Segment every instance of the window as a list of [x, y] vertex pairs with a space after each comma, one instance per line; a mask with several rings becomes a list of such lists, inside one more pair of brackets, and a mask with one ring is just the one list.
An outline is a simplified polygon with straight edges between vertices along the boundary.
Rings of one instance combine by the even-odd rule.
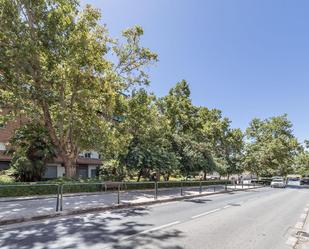
[[84, 154], [85, 158], [91, 158], [91, 152], [88, 152]]
[[99, 154], [97, 152], [93, 151], [91, 153], [91, 158], [95, 159], [99, 159]]
[[91, 169], [90, 173], [91, 173], [90, 177], [93, 178], [95, 178], [96, 177], [98, 173], [97, 169]]
[[57, 166], [47, 166], [43, 178], [50, 179], [57, 178]]
[[80, 178], [88, 178], [88, 166], [79, 166], [77, 167], [77, 171], [76, 174], [77, 172], [77, 177]]
[[9, 169], [10, 165], [10, 162], [0, 162], [0, 172], [1, 170], [5, 170]]
[[6, 149], [5, 143], [0, 142], [0, 151], [5, 151]]

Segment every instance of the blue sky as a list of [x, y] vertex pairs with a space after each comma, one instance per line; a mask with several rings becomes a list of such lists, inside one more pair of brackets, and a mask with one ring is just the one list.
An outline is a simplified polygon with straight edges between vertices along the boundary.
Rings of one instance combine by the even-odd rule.
[[160, 96], [167, 94], [169, 89], [177, 82], [183, 79], [187, 80], [191, 88], [193, 104], [221, 109], [224, 115], [232, 119], [232, 126], [245, 129], [252, 118], [256, 117], [263, 118], [287, 113], [294, 126], [294, 132], [300, 140], [309, 139], [309, 39], [309, 1], [299, 0], [168, 0], [82, 0], [82, 5], [89, 3], [101, 9], [103, 14], [102, 22], [107, 24], [110, 32], [114, 36], [119, 36], [122, 30], [136, 24], [140, 25], [144, 28], [145, 34], [142, 40], [143, 46], [150, 48], [159, 54], [159, 62], [150, 69], [151, 81], [150, 89]]

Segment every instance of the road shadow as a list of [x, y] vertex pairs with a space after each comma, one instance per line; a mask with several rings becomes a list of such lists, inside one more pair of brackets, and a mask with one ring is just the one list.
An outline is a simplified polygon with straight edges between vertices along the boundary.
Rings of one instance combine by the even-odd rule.
[[138, 216], [147, 215], [149, 213], [149, 209], [144, 207], [135, 207], [137, 208], [125, 209], [121, 209], [113, 211], [113, 214], [121, 215], [123, 217], [127, 217]]
[[[148, 248], [149, 243], [154, 246], [150, 248], [160, 248], [169, 241], [182, 236], [181, 232], [176, 230], [160, 230], [147, 233], [137, 236], [135, 235], [145, 230], [153, 228], [153, 224], [149, 223], [143, 221], [143, 217], [149, 214], [149, 209], [146, 207], [139, 207], [130, 209], [118, 210], [108, 213], [90, 214], [64, 218], [56, 220], [46, 220], [36, 224], [24, 224], [20, 226], [14, 226], [10, 228], [0, 227], [0, 248], [13, 249], [31, 249], [35, 248], [50, 249], [93, 248], [113, 248], [117, 249], [132, 248]], [[174, 247], [167, 248], [182, 249], [180, 246], [175, 245]], [[134, 237], [127, 240], [122, 239], [128, 236]]]
[[227, 194], [232, 195], [237, 194], [235, 192], [231, 192], [229, 191], [224, 194]]
[[228, 203], [227, 205], [237, 207], [242, 205], [238, 203]]
[[209, 199], [187, 199], [183, 201], [188, 202], [199, 204], [204, 204], [208, 202], [213, 201]]

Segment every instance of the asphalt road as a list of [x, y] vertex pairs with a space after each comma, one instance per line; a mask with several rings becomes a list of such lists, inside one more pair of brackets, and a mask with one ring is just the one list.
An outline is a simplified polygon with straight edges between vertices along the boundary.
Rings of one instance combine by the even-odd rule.
[[99, 249], [110, 248], [114, 249], [137, 248], [200, 249], [287, 249], [292, 247], [288, 244], [292, 234], [296, 232], [298, 221], [309, 201], [309, 189], [276, 189], [264, 188], [242, 192], [237, 192], [156, 205], [116, 211], [81, 215], [50, 220], [0, 227], [0, 249], [14, 248], [23, 249], [60, 249], [76, 248]]

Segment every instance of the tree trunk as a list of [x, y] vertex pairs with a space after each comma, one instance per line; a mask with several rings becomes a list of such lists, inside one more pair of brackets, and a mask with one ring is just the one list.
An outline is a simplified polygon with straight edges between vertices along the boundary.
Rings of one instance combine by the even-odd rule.
[[159, 170], [157, 171], [156, 172], [156, 181], [160, 181], [160, 170]]
[[139, 173], [138, 174], [137, 182], [139, 182], [142, 174], [143, 169], [140, 169]]
[[207, 176], [207, 173], [205, 169], [203, 172], [203, 180], [206, 180]]
[[73, 151], [68, 156], [68, 152], [65, 147], [65, 142], [61, 141], [60, 140], [57, 136], [54, 128], [52, 124], [52, 119], [49, 111], [49, 107], [45, 100], [42, 104], [42, 108], [43, 110], [45, 127], [47, 128], [50, 137], [52, 142], [56, 148], [58, 152], [58, 155], [62, 158], [64, 167], [65, 169], [65, 174], [67, 177], [74, 178], [76, 177], [76, 161], [78, 154], [74, 154], [74, 153], [78, 153]]
[[61, 156], [63, 160], [63, 164], [65, 169], [65, 173], [66, 177], [72, 178], [76, 178], [77, 177], [76, 172], [77, 174], [76, 165], [76, 158], [75, 156], [71, 156], [71, 157], [65, 154], [62, 154]]

